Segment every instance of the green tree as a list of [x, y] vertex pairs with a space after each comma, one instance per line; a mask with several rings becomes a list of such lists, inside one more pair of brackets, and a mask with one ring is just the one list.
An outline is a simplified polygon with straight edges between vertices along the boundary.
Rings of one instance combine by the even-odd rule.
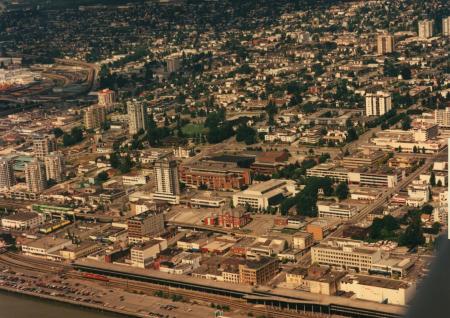
[[340, 182], [336, 188], [335, 192], [337, 197], [340, 199], [338, 200], [342, 200], [347, 198], [349, 194], [349, 190], [348, 185], [346, 182]]
[[434, 187], [435, 185], [436, 187], [436, 180], [435, 173], [432, 171], [430, 175], [430, 185]]

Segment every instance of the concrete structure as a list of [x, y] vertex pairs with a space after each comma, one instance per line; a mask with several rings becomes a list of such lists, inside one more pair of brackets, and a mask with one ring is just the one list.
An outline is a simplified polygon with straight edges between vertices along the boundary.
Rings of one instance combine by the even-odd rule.
[[440, 126], [438, 127], [450, 128], [450, 107], [446, 107], [445, 109], [436, 109], [434, 112], [434, 123], [438, 125]]
[[419, 38], [425, 39], [429, 38], [433, 36], [434, 22], [434, 20], [430, 20], [426, 19], [418, 22], [418, 34]]
[[263, 285], [270, 281], [276, 274], [278, 270], [279, 265], [277, 259], [266, 257], [262, 257], [258, 260], [248, 261], [244, 264], [239, 264], [239, 275], [241, 284], [258, 285]]
[[342, 165], [346, 168], [353, 169], [363, 167], [372, 167], [382, 162], [385, 157], [385, 153], [381, 151], [372, 151], [369, 149], [364, 149], [363, 151], [357, 152], [349, 156], [343, 157]]
[[86, 129], [95, 129], [100, 128], [105, 121], [106, 121], [106, 110], [104, 106], [98, 105], [93, 105], [84, 109], [84, 115], [83, 119], [84, 125]]
[[68, 260], [75, 260], [93, 253], [101, 249], [101, 246], [95, 242], [89, 241], [85, 241], [79, 244], [71, 244], [66, 246], [62, 249], [59, 252], [62, 258]]
[[142, 130], [146, 131], [148, 127], [147, 108], [144, 103], [136, 100], [127, 102], [127, 108], [129, 119], [129, 134], [134, 135], [138, 133], [138, 132]]
[[357, 214], [358, 210], [355, 206], [346, 205], [333, 202], [332, 203], [323, 201], [317, 203], [319, 217], [326, 218], [330, 218], [349, 219]]
[[55, 137], [52, 133], [48, 135], [34, 135], [32, 139], [33, 145], [33, 151], [35, 156], [39, 159], [43, 160], [46, 156], [52, 152], [56, 151], [57, 146]]
[[341, 280], [339, 289], [342, 291], [354, 293], [356, 298], [359, 299], [389, 304], [400, 305], [404, 306], [408, 304], [415, 292], [415, 284], [409, 282], [398, 280], [362, 275], [350, 275]]
[[286, 197], [294, 195], [297, 193], [296, 186], [296, 182], [291, 180], [273, 179], [268, 181], [262, 182], [251, 186], [247, 189], [233, 195], [233, 206], [248, 206], [255, 210], [266, 210], [269, 206], [279, 204], [280, 200]]
[[375, 94], [369, 93], [365, 95], [366, 116], [379, 116], [383, 115], [388, 112], [392, 109], [392, 97], [390, 93], [386, 92], [379, 91]]
[[364, 246], [362, 241], [358, 241], [345, 239], [339, 239], [331, 238], [333, 239], [328, 239], [311, 248], [311, 253], [312, 263], [317, 263], [323, 265], [327, 265], [347, 269], [353, 269], [359, 271], [367, 272], [372, 268], [370, 267], [381, 259], [381, 250], [376, 248], [368, 247]]
[[14, 163], [12, 159], [8, 158], [0, 158], [0, 189], [9, 189], [16, 184], [16, 181], [13, 166], [14, 168]]
[[377, 51], [378, 55], [383, 55], [388, 53], [392, 53], [394, 49], [394, 38], [392, 35], [386, 34], [381, 34], [377, 36]]
[[46, 174], [46, 180], [53, 180], [58, 183], [63, 181], [64, 180], [65, 172], [65, 166], [64, 157], [62, 153], [60, 152], [53, 152], [45, 157], [44, 161]]
[[33, 229], [44, 223], [45, 219], [43, 215], [37, 213], [31, 212], [19, 212], [14, 214], [3, 217], [1, 221], [2, 227], [12, 229]]
[[369, 246], [362, 241], [340, 238], [329, 238], [316, 245], [311, 248], [311, 255], [312, 263], [317, 263], [321, 265], [326, 265], [347, 270], [353, 270], [359, 272], [363, 272], [376, 273], [401, 277], [405, 276], [415, 263], [411, 258], [401, 258], [388, 255], [390, 254], [382, 253], [381, 247]]
[[450, 15], [449, 17], [443, 18], [442, 23], [442, 35], [445, 36], [449, 37], [450, 35]]
[[172, 204], [178, 204], [180, 197], [179, 177], [178, 170], [178, 165], [176, 161], [168, 158], [163, 158], [163, 159], [156, 161], [154, 165], [154, 174], [156, 187], [155, 191], [153, 195], [153, 199], [157, 200], [166, 201]]
[[98, 104], [102, 106], [111, 107], [116, 102], [117, 98], [115, 91], [108, 89], [104, 89], [98, 92]]
[[314, 242], [313, 236], [311, 233], [305, 232], [300, 232], [295, 234], [292, 238], [292, 247], [295, 249], [303, 250], [312, 246]]
[[132, 217], [127, 220], [129, 241], [132, 242], [141, 242], [145, 240], [144, 237], [153, 236], [157, 236], [164, 232], [164, 214], [151, 211], [146, 211], [148, 212], [141, 213]]
[[44, 163], [38, 159], [34, 159], [34, 160], [25, 165], [25, 176], [27, 188], [29, 192], [40, 193], [45, 190], [47, 185], [46, 180], [46, 176]]
[[22, 251], [25, 255], [29, 255], [42, 257], [50, 259], [57, 259], [57, 260], [61, 259], [61, 254], [60, 256], [59, 251], [68, 246], [72, 244], [71, 240], [53, 237], [47, 237], [47, 236], [39, 239], [22, 245]]
[[145, 268], [150, 262], [156, 258], [159, 253], [167, 248], [167, 241], [163, 239], [152, 239], [154, 240], [147, 241], [141, 244], [135, 246], [131, 248], [131, 262], [132, 266], [141, 268]]

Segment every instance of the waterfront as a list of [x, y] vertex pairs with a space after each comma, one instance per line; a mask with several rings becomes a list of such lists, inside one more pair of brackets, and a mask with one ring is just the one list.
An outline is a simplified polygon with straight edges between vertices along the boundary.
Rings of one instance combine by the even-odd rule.
[[42, 318], [57, 318], [61, 317], [68, 318], [96, 318], [121, 317], [121, 316], [108, 313], [104, 313], [100, 312], [55, 302], [45, 301], [26, 296], [15, 295], [11, 293], [0, 291], [0, 312], [4, 314], [11, 314], [10, 317], [19, 318], [39, 317]]

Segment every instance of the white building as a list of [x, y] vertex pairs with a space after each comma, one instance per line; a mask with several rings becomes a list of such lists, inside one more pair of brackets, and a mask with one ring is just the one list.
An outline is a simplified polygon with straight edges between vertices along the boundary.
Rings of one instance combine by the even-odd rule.
[[8, 158], [0, 158], [0, 189], [9, 189], [16, 184], [16, 181], [13, 168], [13, 160]]
[[342, 291], [354, 293], [355, 298], [380, 303], [405, 306], [412, 298], [415, 292], [415, 284], [409, 282], [398, 280], [362, 275], [349, 275], [340, 281], [340, 290]]
[[392, 35], [386, 34], [381, 34], [377, 36], [377, 51], [378, 55], [383, 55], [388, 53], [392, 53], [394, 49], [394, 38]]
[[35, 156], [39, 159], [43, 160], [46, 156], [52, 152], [56, 151], [56, 149], [57, 145], [55, 136], [52, 134], [48, 134], [50, 135], [34, 135], [32, 139], [33, 143], [33, 151]]
[[12, 229], [33, 229], [44, 223], [45, 217], [41, 214], [36, 213], [32, 212], [20, 212], [4, 217], [1, 221], [2, 227]]
[[44, 163], [38, 159], [34, 159], [34, 160], [26, 164], [25, 169], [25, 176], [27, 188], [29, 192], [39, 193], [45, 190], [47, 184], [46, 181], [46, 175]]
[[274, 205], [278, 204], [281, 198], [288, 196], [295, 195], [297, 192], [296, 187], [296, 183], [291, 180], [273, 179], [268, 181], [262, 182], [251, 186], [247, 189], [233, 195], [233, 206], [249, 206], [253, 209], [258, 210], [262, 210], [267, 209], [270, 205]]
[[167, 241], [164, 239], [154, 239], [135, 246], [131, 248], [131, 260], [132, 266], [141, 268], [145, 268], [150, 262], [156, 258], [159, 253], [167, 248]]
[[323, 202], [318, 202], [317, 205], [319, 217], [325, 218], [329, 218], [350, 219], [358, 213], [358, 209], [354, 206], [347, 205], [335, 203]]
[[147, 109], [143, 102], [135, 100], [127, 102], [127, 108], [129, 119], [128, 121], [129, 125], [129, 134], [134, 135], [142, 130], [146, 131], [148, 126], [147, 127], [148, 122], [147, 115]]
[[45, 157], [44, 161], [45, 165], [46, 176], [46, 180], [53, 180], [58, 183], [63, 181], [64, 180], [65, 170], [65, 164], [63, 154], [60, 152], [53, 152]]
[[147, 175], [138, 173], [130, 173], [122, 176], [122, 181], [123, 185], [130, 186], [144, 185], [148, 183], [150, 179], [151, 178]]
[[292, 247], [295, 249], [303, 250], [313, 245], [314, 241], [312, 234], [307, 232], [300, 232], [295, 234], [292, 238]]
[[166, 201], [171, 204], [178, 204], [180, 199], [180, 192], [178, 170], [178, 165], [176, 161], [168, 158], [163, 158], [163, 159], [156, 161], [154, 165], [154, 175], [155, 179], [156, 187], [155, 191], [153, 195], [153, 199], [164, 201]]
[[379, 116], [383, 115], [388, 112], [392, 109], [392, 97], [390, 93], [386, 92], [379, 91], [375, 94], [369, 93], [365, 95], [366, 110], [366, 116]]
[[450, 16], [446, 18], [443, 18], [442, 23], [442, 35], [447, 37], [450, 36]]
[[423, 206], [425, 204], [430, 201], [431, 193], [430, 188], [427, 182], [416, 181], [414, 182], [408, 186], [408, 197], [406, 201], [407, 206], [419, 207]]
[[418, 34], [419, 38], [425, 39], [429, 38], [433, 36], [434, 20], [430, 20], [426, 19], [418, 22]]

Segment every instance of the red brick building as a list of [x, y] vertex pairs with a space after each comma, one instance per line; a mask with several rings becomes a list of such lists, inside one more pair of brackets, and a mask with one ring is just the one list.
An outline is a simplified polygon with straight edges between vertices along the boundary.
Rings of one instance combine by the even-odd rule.
[[223, 210], [218, 213], [218, 225], [225, 228], [240, 228], [246, 225], [251, 221], [251, 217], [249, 213], [245, 211], [241, 208], [234, 208], [236, 209], [231, 209]]
[[202, 161], [180, 166], [180, 180], [189, 186], [198, 187], [204, 185], [210, 190], [222, 190], [239, 189], [251, 183], [251, 176], [250, 169], [242, 168], [238, 167], [236, 163], [229, 163], [215, 162]]

